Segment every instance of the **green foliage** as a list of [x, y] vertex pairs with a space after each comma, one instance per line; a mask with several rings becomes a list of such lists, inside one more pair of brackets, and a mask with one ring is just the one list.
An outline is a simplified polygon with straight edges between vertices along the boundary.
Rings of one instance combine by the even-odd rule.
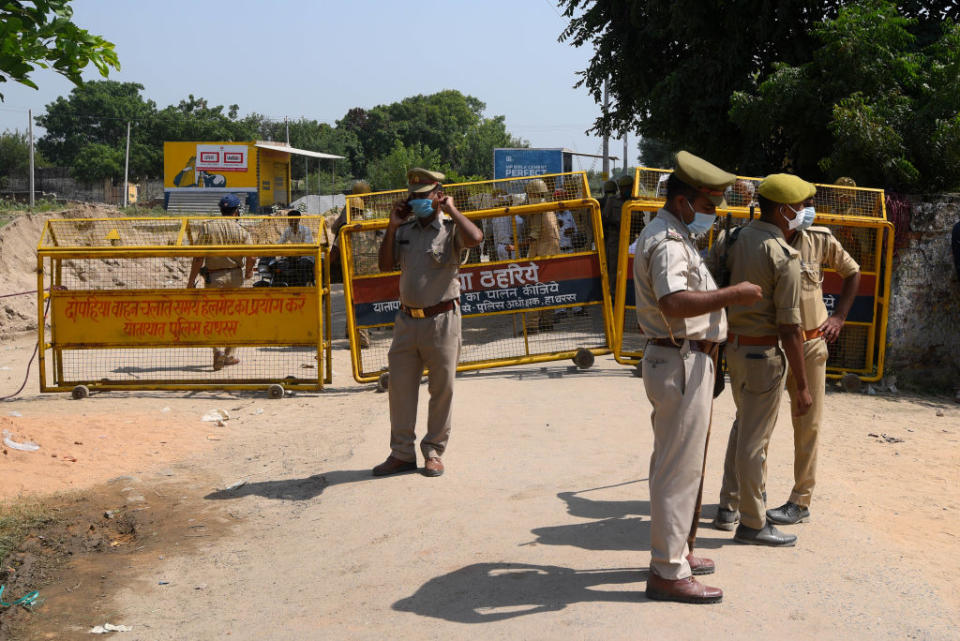
[[[46, 135], [39, 140], [37, 146], [54, 165], [71, 168], [73, 175], [84, 180], [118, 179], [123, 177], [123, 157], [128, 120], [135, 123], [131, 131], [131, 177], [155, 176], [157, 164], [162, 167], [162, 147], [157, 149], [150, 138], [148, 128], [140, 126], [142, 122], [149, 122], [156, 113], [154, 101], [144, 100], [140, 94], [144, 87], [140, 84], [111, 81], [87, 82], [73, 89], [67, 99], [61, 96], [46, 106], [46, 112], [36, 118], [37, 123], [46, 129]], [[96, 160], [95, 168], [81, 166], [80, 160], [81, 152], [85, 160]], [[119, 171], [115, 162], [103, 160], [105, 155], [112, 157], [120, 153]], [[110, 148], [112, 154], [106, 154], [104, 147]], [[84, 150], [95, 145], [93, 150]]]
[[736, 92], [731, 101], [730, 119], [741, 127], [745, 138], [769, 166], [791, 170], [806, 176], [830, 180], [841, 175], [851, 176], [861, 184], [882, 186], [905, 190], [951, 188], [960, 185], [960, 154], [956, 144], [960, 138], [960, 46], [960, 29], [950, 21], [943, 21], [939, 38], [926, 29], [924, 41], [912, 34], [920, 21], [900, 15], [895, 4], [884, 0], [865, 0], [842, 8], [836, 19], [824, 22], [813, 31], [819, 44], [808, 63], [796, 66], [782, 64], [752, 92]]
[[[25, 174], [29, 169], [29, 138], [27, 133], [16, 130], [12, 131], [6, 131], [0, 134], [0, 186], [8, 176], [16, 174]], [[35, 152], [34, 161], [36, 167], [44, 167], [48, 164], [41, 154]]]
[[[446, 174], [452, 170], [443, 160], [440, 152], [418, 143], [406, 148], [401, 141], [396, 141], [393, 149], [387, 154], [369, 165], [367, 174], [374, 190], [378, 191], [402, 188], [407, 184], [406, 173], [409, 169], [416, 167], [426, 167]], [[448, 175], [448, 179], [456, 181]]]
[[84, 146], [75, 157], [72, 173], [77, 180], [84, 182], [92, 182], [123, 175], [124, 163], [124, 152], [115, 147], [99, 143], [91, 143]]
[[[71, 23], [73, 10], [69, 5], [70, 0], [3, 0], [0, 4], [0, 84], [12, 80], [35, 89], [37, 85], [29, 77], [38, 68], [51, 68], [76, 84], [80, 85], [82, 69], [92, 63], [103, 77], [107, 76], [110, 68], [119, 69], [120, 65], [112, 43]], [[0, 92], [0, 102], [4, 98]]]
[[958, 46], [952, 21], [960, 17], [960, 5], [950, 0], [900, 2], [820, 0], [739, 0], [723, 3], [694, 0], [559, 0], [570, 23], [560, 38], [576, 46], [588, 45], [596, 50], [579, 82], [600, 102], [605, 79], [609, 81], [610, 111], [596, 120], [593, 130], [599, 133], [629, 129], [657, 142], [641, 146], [644, 164], [661, 163], [664, 151], [687, 149], [737, 173], [757, 175], [784, 168], [816, 180], [844, 173], [876, 186], [937, 185], [947, 180], [919, 147], [948, 146], [956, 137]]
[[[508, 134], [503, 116], [483, 117], [484, 102], [451, 89], [427, 96], [419, 95], [368, 110], [353, 108], [333, 126], [306, 118], [288, 121], [272, 121], [259, 114], [238, 117], [239, 106], [210, 106], [205, 99], [191, 95], [180, 103], [158, 110], [154, 102], [142, 98], [142, 84], [101, 81], [87, 83], [49, 104], [46, 113], [36, 119], [48, 132], [37, 145], [55, 165], [70, 167], [74, 177], [86, 181], [122, 178], [127, 121], [131, 123], [130, 173], [132, 180], [162, 176], [162, 142], [183, 140], [212, 141], [287, 140], [287, 130], [291, 146], [345, 156], [334, 166], [293, 158], [291, 179], [302, 181], [309, 166], [310, 180], [315, 182], [318, 170], [333, 178], [339, 190], [348, 188], [351, 177], [369, 177], [377, 184], [399, 187], [397, 167], [422, 165], [444, 171], [451, 180], [468, 176], [492, 178], [492, 156], [494, 147], [525, 147], [529, 144]], [[319, 184], [330, 184], [323, 175]]]
[[86, 181], [107, 179], [120, 180], [123, 176], [127, 123], [131, 123], [130, 174], [133, 180], [163, 176], [163, 142], [181, 140], [250, 140], [256, 137], [263, 117], [252, 115], [242, 119], [237, 117], [238, 106], [232, 104], [226, 114], [223, 106], [210, 106], [205, 99], [191, 95], [176, 106], [170, 106], [158, 111], [155, 103], [142, 97], [143, 86], [137, 83], [122, 83], [114, 81], [97, 81], [86, 83], [73, 89], [68, 98], [60, 97], [46, 106], [46, 112], [35, 119], [46, 129], [46, 135], [38, 141], [38, 147], [54, 165], [71, 168], [74, 177]]
[[487, 119], [482, 116], [486, 104], [476, 98], [451, 89], [427, 96], [418, 95], [387, 105], [380, 105], [366, 111], [360, 108], [351, 109], [337, 124], [337, 128], [351, 133], [358, 142], [358, 147], [348, 152], [354, 174], [374, 176], [369, 172], [375, 162], [395, 153], [398, 144], [411, 149], [418, 145], [436, 151], [450, 172], [461, 176], [468, 175], [492, 178], [492, 156], [494, 147], [527, 147], [528, 142], [513, 137], [507, 132], [503, 115]]

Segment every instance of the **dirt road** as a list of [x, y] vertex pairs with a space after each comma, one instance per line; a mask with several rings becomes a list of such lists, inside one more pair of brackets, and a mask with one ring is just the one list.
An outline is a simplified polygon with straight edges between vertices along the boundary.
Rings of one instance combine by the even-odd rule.
[[[137, 496], [141, 518], [136, 548], [82, 557], [60, 583], [42, 589], [47, 601], [30, 622], [29, 638], [90, 638], [86, 630], [105, 621], [132, 626], [132, 632], [112, 633], [122, 639], [504, 639], [743, 639], [747, 638], [956, 639], [960, 616], [956, 579], [960, 562], [960, 409], [948, 400], [829, 393], [812, 522], [787, 528], [800, 536], [796, 549], [765, 549], [735, 544], [730, 533], [709, 529], [719, 489], [723, 447], [734, 409], [729, 390], [716, 403], [699, 549], [719, 566], [708, 582], [726, 591], [722, 605], [696, 606], [650, 602], [643, 595], [649, 549], [648, 460], [653, 439], [642, 381], [607, 356], [583, 374], [568, 371], [568, 362], [464, 374], [457, 382], [454, 429], [443, 478], [431, 479], [415, 474], [375, 479], [368, 472], [388, 454], [387, 396], [352, 382], [344, 340], [337, 343], [334, 385], [325, 391], [273, 401], [251, 394], [110, 393], [80, 401], [32, 392], [0, 407], [0, 416], [42, 445], [40, 453], [9, 452], [0, 462], [4, 493], [90, 486], [99, 497]], [[791, 482], [792, 440], [785, 406], [770, 449], [768, 493], [772, 505], [787, 499]], [[0, 345], [0, 386], [15, 389], [32, 345], [28, 338]], [[199, 421], [206, 410], [223, 407], [233, 416], [223, 427]], [[43, 455], [49, 473], [29, 475]], [[425, 418], [427, 393], [421, 388], [421, 419]], [[77, 462], [50, 457], [72, 454]]]

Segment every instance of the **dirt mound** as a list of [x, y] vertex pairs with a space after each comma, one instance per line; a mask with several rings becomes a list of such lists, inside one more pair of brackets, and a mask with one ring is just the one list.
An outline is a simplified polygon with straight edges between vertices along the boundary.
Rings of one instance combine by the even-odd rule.
[[[190, 553], [207, 540], [219, 537], [235, 524], [236, 520], [227, 517], [221, 507], [204, 502], [197, 488], [173, 483], [144, 482], [134, 477], [122, 476], [83, 492], [55, 496], [17, 510], [0, 510], [0, 515], [29, 520], [17, 545], [5, 555], [0, 566], [0, 583], [7, 585], [3, 600], [11, 601], [38, 589], [38, 602], [29, 609], [19, 606], [8, 608], [0, 619], [0, 641], [31, 638], [86, 639], [93, 625], [120, 621], [108, 596], [131, 582], [131, 569], [170, 555]], [[172, 590], [203, 589], [199, 586], [171, 585]], [[155, 581], [160, 585], [168, 585], [161, 573]]]
[[[39, 214], [23, 213], [0, 229], [0, 296], [7, 296], [0, 298], [0, 342], [17, 333], [37, 330], [37, 300], [34, 291], [37, 287], [36, 274], [37, 265], [36, 250], [44, 224], [47, 220], [57, 218], [91, 218], [114, 217], [120, 215], [116, 208], [104, 205], [77, 204], [58, 211]], [[24, 295], [9, 296], [20, 292], [32, 292]]]

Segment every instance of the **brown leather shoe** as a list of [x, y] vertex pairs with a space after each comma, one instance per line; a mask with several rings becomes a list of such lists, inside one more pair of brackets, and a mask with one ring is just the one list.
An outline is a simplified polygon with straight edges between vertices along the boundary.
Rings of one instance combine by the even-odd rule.
[[373, 476], [384, 476], [404, 472], [415, 471], [417, 467], [416, 461], [403, 461], [391, 455], [383, 462], [372, 469]]
[[695, 557], [691, 552], [686, 558], [694, 575], [707, 575], [715, 573], [716, 567], [714, 561], [708, 558]]
[[655, 600], [699, 604], [718, 603], [722, 601], [722, 590], [701, 584], [692, 577], [675, 580], [662, 579], [651, 570], [647, 579], [646, 592], [647, 599]]
[[433, 456], [426, 459], [423, 474], [429, 477], [434, 477], [441, 476], [444, 472], [444, 466], [439, 456]]

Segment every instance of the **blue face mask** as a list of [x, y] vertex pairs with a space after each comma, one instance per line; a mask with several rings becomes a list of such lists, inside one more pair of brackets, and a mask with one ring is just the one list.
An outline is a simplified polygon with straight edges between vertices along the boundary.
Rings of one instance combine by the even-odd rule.
[[804, 208], [801, 213], [802, 218], [802, 222], [800, 224], [799, 229], [803, 230], [807, 229], [813, 225], [816, 214], [815, 208], [811, 206]]
[[699, 236], [710, 230], [716, 219], [716, 215], [697, 212], [689, 202], [687, 202], [689, 208], [694, 214], [694, 220], [686, 224], [691, 235], [695, 236]]
[[428, 218], [434, 213], [433, 202], [431, 199], [426, 198], [410, 199], [408, 203], [413, 213], [419, 218]]

